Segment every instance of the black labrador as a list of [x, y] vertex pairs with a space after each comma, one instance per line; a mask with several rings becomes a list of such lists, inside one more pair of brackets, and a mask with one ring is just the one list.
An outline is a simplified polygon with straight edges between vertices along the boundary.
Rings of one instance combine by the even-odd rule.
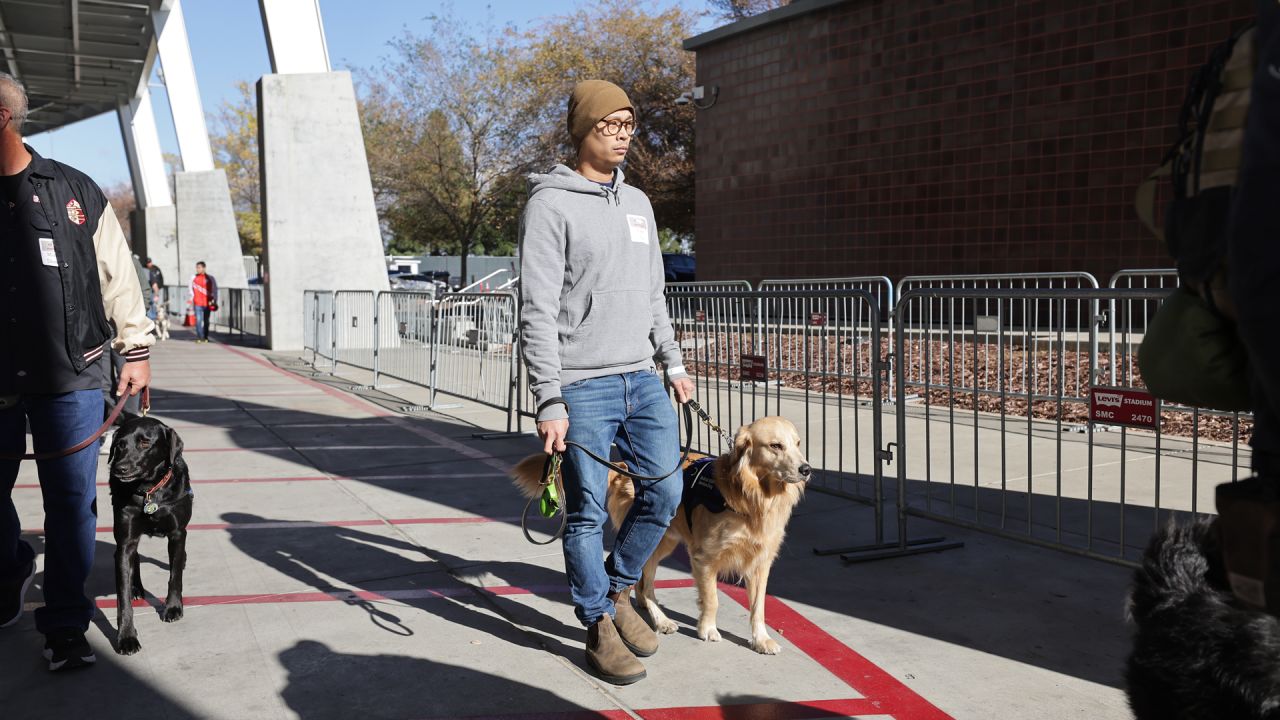
[[145, 417], [128, 417], [118, 426], [109, 454], [109, 485], [112, 498], [118, 616], [118, 653], [129, 656], [141, 650], [133, 620], [132, 599], [144, 597], [137, 547], [143, 535], [168, 537], [170, 577], [162, 620], [173, 623], [183, 617], [182, 578], [186, 560], [186, 529], [192, 515], [193, 497], [187, 465], [182, 457], [183, 443], [176, 432], [158, 420]]

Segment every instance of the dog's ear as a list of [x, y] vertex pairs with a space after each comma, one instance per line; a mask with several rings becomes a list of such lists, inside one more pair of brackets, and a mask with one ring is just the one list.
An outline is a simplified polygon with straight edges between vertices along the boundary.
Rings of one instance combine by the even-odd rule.
[[745, 425], [739, 428], [735, 436], [733, 456], [735, 461], [736, 474], [744, 486], [758, 484], [758, 479], [751, 462], [751, 450], [753, 443], [753, 438], [748, 426]]
[[179, 436], [175, 430], [171, 428], [167, 428], [169, 445], [169, 463], [171, 468], [175, 465], [177, 460], [183, 449], [183, 444]]

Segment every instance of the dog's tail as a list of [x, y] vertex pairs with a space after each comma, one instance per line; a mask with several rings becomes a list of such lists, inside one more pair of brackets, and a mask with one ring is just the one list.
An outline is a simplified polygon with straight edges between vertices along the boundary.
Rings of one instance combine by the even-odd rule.
[[[527, 457], [512, 468], [510, 475], [519, 492], [527, 498], [538, 497], [542, 492], [542, 481], [547, 455], [539, 453]], [[563, 491], [562, 475], [558, 471], [556, 479], [557, 489]]]

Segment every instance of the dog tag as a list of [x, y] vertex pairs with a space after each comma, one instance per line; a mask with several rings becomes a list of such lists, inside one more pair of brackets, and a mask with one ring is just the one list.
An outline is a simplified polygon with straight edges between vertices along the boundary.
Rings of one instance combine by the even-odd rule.
[[154, 502], [146, 502], [143, 507], [144, 513], [148, 515], [152, 515], [158, 511], [158, 504]]

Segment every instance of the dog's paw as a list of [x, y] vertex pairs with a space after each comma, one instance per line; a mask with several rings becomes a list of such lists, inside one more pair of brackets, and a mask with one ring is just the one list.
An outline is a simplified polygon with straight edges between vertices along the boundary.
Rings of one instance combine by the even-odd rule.
[[665, 634], [673, 634], [677, 632], [679, 626], [674, 621], [665, 618], [655, 623], [655, 629], [658, 633]]
[[777, 655], [782, 649], [779, 643], [769, 637], [766, 636], [762, 638], [753, 638], [750, 644], [752, 649], [758, 653], [768, 655]]
[[705, 629], [699, 628], [698, 635], [701, 640], [709, 642], [719, 642], [722, 638], [716, 627], [713, 626]]
[[132, 655], [138, 653], [141, 649], [141, 643], [135, 635], [130, 637], [121, 637], [118, 642], [116, 653], [123, 655]]
[[143, 586], [139, 584], [132, 586], [131, 592], [133, 599], [146, 599], [146, 592]]
[[184, 609], [182, 605], [174, 605], [170, 606], [166, 606], [162, 615], [162, 620], [167, 623], [175, 622], [183, 618], [184, 614]]

